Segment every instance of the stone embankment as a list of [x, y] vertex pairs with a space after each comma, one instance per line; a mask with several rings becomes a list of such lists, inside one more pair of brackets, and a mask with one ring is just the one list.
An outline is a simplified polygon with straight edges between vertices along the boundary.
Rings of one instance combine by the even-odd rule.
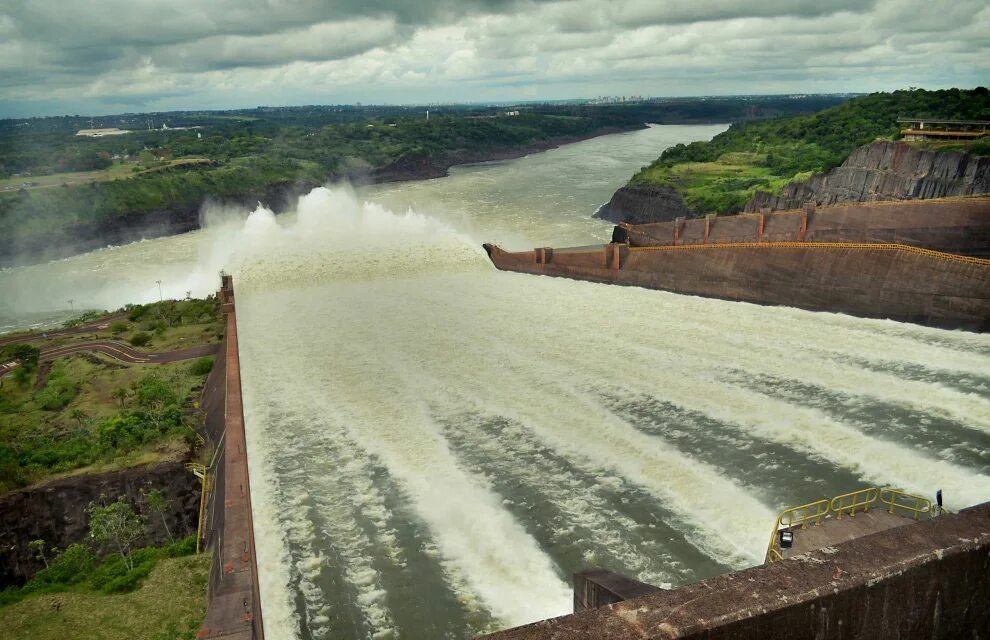
[[819, 205], [886, 200], [927, 199], [990, 193], [990, 157], [974, 156], [960, 152], [936, 152], [912, 147], [906, 144], [885, 142], [865, 145], [854, 150], [842, 165], [825, 173], [813, 174], [808, 180], [789, 183], [779, 195], [758, 191], [745, 207], [745, 211], [754, 212], [766, 207], [776, 210], [798, 208], [810, 201]]

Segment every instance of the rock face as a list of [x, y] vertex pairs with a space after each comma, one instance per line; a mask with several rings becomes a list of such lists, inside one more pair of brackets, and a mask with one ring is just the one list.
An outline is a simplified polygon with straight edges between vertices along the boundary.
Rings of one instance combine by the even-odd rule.
[[688, 207], [673, 188], [653, 186], [625, 186], [616, 191], [609, 202], [601, 207], [593, 217], [617, 223], [626, 222], [632, 224], [671, 221], [679, 217], [694, 217], [698, 214]]
[[746, 212], [755, 212], [766, 206], [775, 210], [795, 209], [810, 201], [821, 204], [889, 200], [925, 199], [990, 193], [990, 157], [973, 156], [960, 152], [936, 152], [914, 148], [902, 143], [874, 143], [857, 148], [841, 166], [822, 174], [814, 174], [808, 180], [789, 183], [779, 195], [758, 191], [745, 207]]
[[42, 538], [49, 547], [65, 548], [70, 544], [88, 541], [88, 520], [86, 509], [89, 503], [123, 496], [147, 519], [148, 537], [139, 544], [161, 544], [168, 541], [161, 517], [148, 509], [143, 491], [158, 488], [171, 503], [171, 510], [166, 516], [170, 532], [177, 539], [196, 532], [199, 509], [200, 488], [198, 479], [178, 461], [107, 473], [70, 477], [23, 489], [0, 497], [0, 587], [21, 584], [44, 566], [27, 546], [29, 541]]

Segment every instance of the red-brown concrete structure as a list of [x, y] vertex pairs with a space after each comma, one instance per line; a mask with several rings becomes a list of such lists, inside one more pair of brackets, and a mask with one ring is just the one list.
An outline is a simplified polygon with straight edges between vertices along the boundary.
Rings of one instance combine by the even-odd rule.
[[621, 225], [614, 234], [628, 243], [570, 249], [537, 248], [531, 251], [507, 252], [493, 245], [484, 246], [498, 269], [642, 287], [716, 298], [898, 320], [941, 327], [983, 331], [990, 330], [990, 259], [975, 256], [990, 255], [990, 198], [969, 198], [913, 203], [874, 203], [786, 212], [741, 215], [642, 225]]
[[[264, 638], [254, 536], [249, 474], [243, 416], [238, 348], [237, 328], [232, 277], [224, 275], [218, 296], [227, 321], [223, 350], [223, 366], [214, 369], [219, 374], [208, 379], [204, 407], [207, 412], [207, 432], [211, 441], [220, 448], [213, 469], [214, 487], [210, 500], [207, 533], [214, 554], [207, 613], [197, 638], [260, 640]], [[218, 389], [222, 389], [222, 406], [217, 401]]]

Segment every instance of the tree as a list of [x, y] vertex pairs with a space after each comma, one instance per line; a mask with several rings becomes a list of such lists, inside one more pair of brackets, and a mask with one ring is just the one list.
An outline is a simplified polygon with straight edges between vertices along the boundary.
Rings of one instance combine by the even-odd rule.
[[122, 387], [117, 387], [112, 393], [112, 397], [118, 400], [122, 409], [123, 409], [125, 401], [128, 396], [128, 392], [126, 388]]
[[164, 527], [170, 541], [174, 543], [174, 538], [168, 526], [167, 521], [166, 514], [169, 513], [172, 507], [173, 501], [167, 498], [158, 488], [148, 491], [145, 495], [149, 508], [160, 516]]
[[77, 408], [70, 411], [69, 418], [76, 421], [79, 427], [82, 428], [85, 422], [88, 418], [88, 414]]
[[44, 564], [46, 569], [48, 569], [49, 565], [46, 554], [46, 544], [43, 538], [29, 541], [28, 546], [34, 553], [35, 558], [41, 560]]
[[135, 543], [146, 535], [146, 526], [142, 517], [135, 513], [131, 506], [123, 496], [116, 501], [104, 506], [94, 503], [90, 503], [87, 509], [90, 519], [90, 535], [98, 543], [111, 545], [116, 548], [128, 570], [133, 569], [133, 561], [130, 556], [131, 551]]

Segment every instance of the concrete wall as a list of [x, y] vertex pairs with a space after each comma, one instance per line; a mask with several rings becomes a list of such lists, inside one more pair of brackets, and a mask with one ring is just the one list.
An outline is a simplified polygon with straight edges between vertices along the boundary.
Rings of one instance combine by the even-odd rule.
[[237, 330], [232, 278], [225, 276], [219, 296], [226, 319], [225, 343], [207, 382], [203, 405], [206, 412], [206, 436], [219, 450], [211, 470], [213, 489], [208, 501], [206, 538], [214, 554], [211, 571], [207, 614], [197, 637], [245, 640], [263, 640], [264, 636], [254, 536], [241, 390]]
[[[921, 251], [900, 250], [870, 245], [840, 246], [793, 243], [778, 245], [765, 244], [741, 246], [715, 245], [662, 248], [630, 248], [610, 244], [597, 251], [575, 252], [555, 252], [547, 264], [538, 263], [535, 252], [509, 253], [487, 245], [492, 260], [499, 269], [643, 287], [723, 299], [845, 313], [865, 317], [886, 318], [948, 328], [959, 328], [978, 331], [990, 330], [990, 261], [970, 258], [936, 257]], [[617, 269], [613, 258], [615, 250], [621, 253]]]
[[769, 565], [732, 573], [671, 590], [486, 636], [491, 640], [574, 640], [625, 639], [758, 640], [947, 639], [990, 638], [990, 502], [958, 513], [872, 535]]

